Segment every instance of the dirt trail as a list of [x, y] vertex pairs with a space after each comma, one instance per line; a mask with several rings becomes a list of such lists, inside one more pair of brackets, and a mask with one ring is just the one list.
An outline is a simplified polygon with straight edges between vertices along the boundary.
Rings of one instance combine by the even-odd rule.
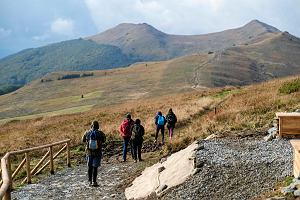
[[126, 162], [128, 163], [112, 162], [114, 163], [103, 163], [98, 172], [98, 181], [99, 187], [89, 187], [87, 180], [87, 169], [85, 165], [81, 165], [74, 168], [69, 168], [56, 173], [56, 174], [45, 179], [36, 184], [27, 185], [19, 190], [14, 191], [12, 194], [12, 199], [33, 199], [37, 200], [44, 199], [73, 199], [71, 200], [78, 199], [78, 200], [85, 199], [126, 199], [124, 193], [124, 185], [127, 185], [131, 181], [131, 176], [137, 174], [139, 170], [139, 166], [143, 164], [141, 163]]

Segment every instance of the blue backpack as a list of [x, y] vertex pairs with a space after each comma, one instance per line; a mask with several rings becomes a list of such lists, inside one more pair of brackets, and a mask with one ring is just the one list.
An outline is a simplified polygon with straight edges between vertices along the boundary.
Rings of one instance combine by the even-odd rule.
[[99, 148], [98, 146], [97, 135], [95, 130], [94, 130], [89, 134], [88, 147], [90, 150], [95, 150]]
[[164, 125], [165, 124], [165, 120], [163, 116], [158, 115], [158, 122], [157, 120], [158, 125]]

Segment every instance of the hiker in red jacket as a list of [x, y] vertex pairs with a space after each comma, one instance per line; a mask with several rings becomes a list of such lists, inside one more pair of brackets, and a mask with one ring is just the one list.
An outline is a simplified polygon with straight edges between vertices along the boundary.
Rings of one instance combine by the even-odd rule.
[[131, 115], [129, 114], [127, 114], [125, 119], [124, 120], [121, 124], [119, 129], [120, 133], [120, 135], [123, 139], [123, 161], [126, 162], [126, 158], [128, 145], [129, 142], [131, 137], [131, 128], [133, 127], [134, 123], [135, 122], [131, 119]]

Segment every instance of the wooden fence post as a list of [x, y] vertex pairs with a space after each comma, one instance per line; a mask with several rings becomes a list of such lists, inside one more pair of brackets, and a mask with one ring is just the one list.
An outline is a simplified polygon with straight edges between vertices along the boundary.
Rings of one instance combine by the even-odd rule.
[[31, 175], [30, 164], [30, 160], [29, 153], [25, 153], [26, 162], [26, 166], [27, 178], [27, 183], [30, 184], [31, 184]]
[[[50, 164], [50, 173], [54, 175], [54, 159], [62, 152], [67, 148], [67, 164], [69, 167], [71, 163], [70, 160], [70, 139], [50, 144], [32, 148], [21, 150], [9, 152], [1, 159], [1, 167], [0, 174], [2, 173], [2, 180], [0, 184], [2, 184], [0, 188], [0, 192], [1, 200], [11, 200], [11, 192], [13, 188], [13, 179], [19, 172], [26, 163], [26, 170], [27, 176], [22, 182], [22, 184], [27, 182], [29, 185], [31, 182], [32, 176], [37, 174], [41, 172], [45, 168]], [[39, 150], [45, 148], [49, 148], [49, 150], [33, 169], [30, 172], [30, 155], [29, 155], [31, 151]], [[18, 154], [22, 154], [25, 153], [25, 157], [12, 174], [11, 160], [11, 156]], [[62, 149], [61, 149], [53, 156], [53, 146], [59, 145], [61, 144], [65, 144]], [[46, 159], [49, 154], [50, 158], [45, 165], [41, 166], [43, 167], [36, 172], [35, 172], [38, 168]]]
[[54, 170], [53, 157], [53, 150], [52, 146], [49, 147], [50, 157], [50, 173], [53, 174], [54, 174]]
[[4, 200], [11, 200], [11, 190], [13, 189], [12, 180], [12, 176], [11, 165], [10, 156], [8, 156], [6, 161], [6, 165], [8, 170], [8, 176], [10, 183], [10, 185], [4, 196]]
[[70, 142], [67, 142], [67, 149], [66, 147], [67, 153], [67, 166], [70, 167], [71, 167], [70, 158]]

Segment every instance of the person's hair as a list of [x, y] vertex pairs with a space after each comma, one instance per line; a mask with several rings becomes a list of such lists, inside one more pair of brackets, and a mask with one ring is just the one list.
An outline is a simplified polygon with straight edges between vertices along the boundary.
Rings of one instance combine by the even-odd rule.
[[99, 128], [99, 124], [98, 121], [93, 121], [91, 125], [91, 129], [96, 130], [100, 129]]
[[161, 115], [160, 116], [163, 114], [161, 113], [163, 112], [159, 111], [158, 110], [157, 115]]
[[169, 113], [173, 113], [172, 108], [170, 108], [168, 112]]
[[140, 124], [141, 122], [141, 120], [140, 119], [136, 119], [135, 122], [135, 124]]
[[131, 114], [129, 113], [127, 113], [126, 116], [127, 119], [131, 119]]

